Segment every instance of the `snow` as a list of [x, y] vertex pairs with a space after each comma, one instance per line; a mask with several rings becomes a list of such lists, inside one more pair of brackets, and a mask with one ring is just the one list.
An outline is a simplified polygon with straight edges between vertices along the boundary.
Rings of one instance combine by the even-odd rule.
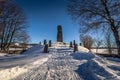
[[[94, 54], [90, 53], [76, 53], [73, 55], [72, 53], [72, 55], [75, 59], [79, 59], [81, 61], [85, 59], [86, 61], [87, 59], [87, 62], [81, 65], [79, 65], [79, 67], [77, 71], [83, 79], [88, 80], [119, 80], [120, 78], [120, 66], [119, 64], [119, 69], [117, 69], [117, 72], [112, 69], [109, 68], [109, 66], [114, 66], [109, 64], [111, 64], [111, 62]], [[113, 65], [115, 62], [112, 62]]]
[[1, 57], [0, 60], [1, 61], [0, 64], [0, 80], [8, 80], [13, 79], [18, 76], [24, 73], [28, 72], [28, 70], [32, 69], [42, 64], [47, 61], [50, 56], [50, 54], [45, 54], [44, 56], [41, 52], [43, 48], [43, 46], [38, 45], [32, 48], [28, 49], [29, 50], [23, 53], [25, 54], [21, 55], [14, 55]]
[[87, 49], [81, 46], [78, 46], [78, 50], [80, 51], [74, 53], [73, 50], [73, 48], [69, 48], [69, 46], [68, 44], [60, 43], [61, 42], [52, 44], [52, 47], [49, 48], [49, 53], [42, 53], [43, 51], [43, 46], [39, 45], [36, 46], [29, 49], [21, 55], [8, 56], [4, 56], [1, 58], [0, 59], [0, 80], [120, 80], [120, 59], [118, 58], [110, 58], [112, 57], [107, 58], [98, 56], [94, 54]]
[[0, 71], [1, 76], [0, 74], [0, 80], [8, 80], [13, 79], [18, 76], [26, 72], [31, 69], [33, 69], [33, 68], [38, 66], [42, 64], [48, 60], [48, 58], [43, 58], [45, 59], [41, 59], [34, 62], [33, 63], [22, 66], [23, 67], [17, 66], [12, 68], [1, 70]]
[[0, 53], [0, 57], [2, 57], [8, 54], [4, 53]]
[[[90, 50], [94, 53], [96, 53], [96, 50], [97, 50], [97, 53], [104, 54], [109, 54], [109, 53], [108, 49], [104, 48], [106, 49], [103, 48], [103, 49], [92, 49]], [[112, 49], [112, 53], [117, 54], [117, 49]]]
[[15, 78], [17, 76], [18, 76], [23, 73], [27, 72], [28, 70], [24, 68], [20, 68], [19, 66], [16, 67], [3, 70], [0, 70], [0, 75], [1, 73], [0, 78], [0, 80], [9, 80]]
[[88, 49], [81, 46], [78, 46], [78, 51], [85, 52], [89, 52], [89, 50]]

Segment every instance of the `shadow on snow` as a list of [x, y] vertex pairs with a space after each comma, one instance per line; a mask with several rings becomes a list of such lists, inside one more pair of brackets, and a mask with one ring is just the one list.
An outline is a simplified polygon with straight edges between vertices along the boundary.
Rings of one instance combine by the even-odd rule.
[[89, 52], [90, 53], [74, 53], [70, 55], [73, 56], [74, 59], [79, 60], [86, 60], [88, 61], [84, 63], [80, 65], [79, 65], [77, 70], [75, 70], [78, 74], [83, 80], [102, 80], [98, 77], [102, 76], [103, 77], [107, 77], [107, 79], [110, 79], [112, 75], [113, 74], [111, 74], [108, 72], [101, 66], [96, 62], [93, 60], [95, 57], [95, 55]]

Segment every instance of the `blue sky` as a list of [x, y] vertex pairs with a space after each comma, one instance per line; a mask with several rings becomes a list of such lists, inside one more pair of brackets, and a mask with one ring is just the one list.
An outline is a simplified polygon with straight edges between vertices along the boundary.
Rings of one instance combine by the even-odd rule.
[[79, 27], [77, 23], [73, 22], [71, 18], [67, 13], [66, 5], [67, 1], [65, 0], [16, 0], [17, 3], [23, 8], [26, 15], [28, 19], [29, 29], [28, 27], [28, 32], [31, 38], [31, 42], [34, 43], [40, 43], [38, 42], [45, 40], [43, 39], [52, 40], [54, 42], [56, 42], [57, 29], [57, 25], [62, 25], [63, 31], [63, 36], [64, 42], [68, 42], [68, 43], [73, 40], [77, 40], [75, 41], [79, 42]]

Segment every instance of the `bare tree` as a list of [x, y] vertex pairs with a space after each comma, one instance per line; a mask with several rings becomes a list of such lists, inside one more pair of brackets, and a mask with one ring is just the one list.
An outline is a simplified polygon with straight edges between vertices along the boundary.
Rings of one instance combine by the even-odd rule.
[[101, 46], [103, 41], [100, 39], [98, 38], [94, 40], [94, 43], [96, 47], [96, 53], [98, 53], [98, 50], [100, 46]]
[[2, 27], [0, 27], [0, 41], [2, 38]]
[[115, 38], [114, 40], [113, 34], [112, 34], [110, 29], [109, 28], [106, 32], [105, 37], [105, 45], [108, 49], [109, 54], [113, 54], [111, 53], [115, 50], [112, 50], [116, 48]]
[[113, 53], [112, 52], [111, 47], [112, 47], [111, 42], [111, 34], [110, 31], [106, 32], [105, 38], [106, 44], [106, 45], [108, 49], [109, 54]]
[[[120, 27], [120, 0], [69, 0], [70, 2], [68, 4], [68, 12], [72, 17], [73, 18], [79, 20], [80, 24], [82, 24], [81, 30], [83, 30], [80, 32], [84, 32], [99, 28], [101, 28], [105, 29], [104, 27], [108, 27], [109, 28], [110, 28], [113, 33], [113, 35], [114, 35], [118, 50], [118, 55], [120, 56], [120, 30], [119, 31]], [[103, 24], [104, 26], [103, 28]]]
[[30, 38], [30, 37], [26, 31], [21, 31], [17, 33], [16, 33], [13, 38], [14, 41], [18, 43], [22, 44], [23, 51], [24, 50], [28, 49], [27, 48], [27, 44], [31, 41]]
[[80, 39], [84, 47], [85, 47], [90, 50], [92, 46], [94, 41], [91, 36], [87, 35], [83, 35], [85, 36], [81, 36]]
[[6, 49], [8, 50], [10, 45], [13, 40], [14, 36], [15, 37], [14, 35], [19, 32], [24, 30], [25, 31], [27, 27], [26, 24], [27, 23], [25, 15], [23, 12], [23, 10], [13, 1], [15, 0], [1, 0], [0, 3], [0, 28], [2, 28], [1, 32], [0, 30], [1, 38], [0, 42], [1, 44], [1, 50], [6, 50]]

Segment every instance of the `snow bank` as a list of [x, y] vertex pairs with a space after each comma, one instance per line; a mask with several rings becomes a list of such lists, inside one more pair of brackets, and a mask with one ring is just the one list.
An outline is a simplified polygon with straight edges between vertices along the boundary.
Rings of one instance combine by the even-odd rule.
[[17, 67], [12, 68], [3, 70], [0, 70], [0, 80], [9, 80], [15, 78], [16, 76], [20, 76], [19, 75], [24, 73], [28, 71], [26, 68], [17, 66]]
[[96, 57], [95, 56], [95, 55], [91, 53], [83, 53], [77, 52], [70, 55], [73, 56], [74, 59], [81, 60], [90, 60]]
[[[104, 58], [102, 58], [96, 55], [89, 52], [90, 53], [75, 53], [70, 55], [74, 57], [73, 58], [81, 61], [86, 60], [86, 62], [80, 65], [79, 66], [77, 70], [75, 71], [85, 80], [120, 80], [120, 66], [116, 66], [116, 63], [113, 64], [113, 62], [109, 61]], [[119, 61], [118, 58], [117, 61]], [[118, 62], [117, 64], [119, 65]], [[115, 60], [114, 58], [113, 60]]]
[[[53, 43], [51, 48], [62, 49], [69, 49], [69, 47], [70, 49], [69, 44], [66, 44], [62, 42], [56, 42], [58, 43]], [[78, 46], [78, 51], [83, 52], [88, 52], [90, 51], [86, 48], [81, 46]]]
[[49, 55], [47, 56], [42, 58], [35, 61], [30, 64], [29, 63], [29, 67], [27, 64], [27, 68], [30, 69], [38, 67], [42, 64], [46, 62], [46, 60], [47, 62], [49, 57], [50, 59], [51, 55]]
[[51, 48], [60, 48], [65, 47], [65, 44], [62, 42], [55, 42], [57, 43], [53, 43]]
[[[90, 50], [94, 53], [96, 53], [96, 50], [97, 50], [97, 53], [104, 54], [109, 54], [109, 53], [108, 49], [96, 49], [92, 49]], [[117, 49], [112, 49], [112, 53], [115, 54], [117, 54]]]
[[40, 48], [42, 52], [43, 50], [43, 46], [41, 45], [37, 45], [35, 46], [30, 48], [26, 51], [22, 53], [25, 54], [31, 54], [36, 51], [39, 50], [40, 52]]
[[81, 77], [85, 80], [99, 80], [108, 79], [108, 80], [112, 78], [113, 77], [112, 74], [109, 73], [105, 68], [101, 66], [96, 62], [93, 60], [91, 60], [79, 66], [78, 70], [75, 71], [78, 72]]
[[8, 55], [5, 53], [0, 53], [0, 57]]
[[41, 52], [43, 48], [43, 46], [38, 45], [29, 49], [25, 52], [24, 51], [23, 55], [14, 56], [10, 56], [7, 58], [5, 58], [7, 57], [0, 59], [4, 61], [4, 60], [6, 61], [2, 63], [1, 61], [1, 65], [3, 66], [8, 64], [10, 65], [6, 68], [2, 67], [0, 69], [0, 80], [10, 80], [15, 78], [18, 77], [18, 76], [23, 74], [29, 71], [30, 70], [38, 67], [42, 64], [47, 61], [50, 56], [51, 58], [51, 55], [49, 54], [42, 54]]
[[90, 51], [86, 48], [81, 46], [78, 46], [78, 51], [84, 52], [88, 52]]
[[33, 62], [29, 64], [27, 64], [23, 66], [19, 67], [21, 66], [12, 67], [14, 68], [4, 69], [2, 70], [1, 68], [0, 73], [0, 80], [10, 80], [15, 78], [20, 75], [25, 73], [34, 68], [36, 68], [40, 66], [42, 64], [47, 61], [50, 56], [46, 57], [48, 58], [43, 58], [36, 60]]
[[49, 58], [46, 58], [38, 60], [34, 62], [33, 61], [33, 65], [36, 65], [34, 66], [39, 65], [40, 65], [47, 61], [48, 59]]
[[120, 58], [110, 57], [106, 58], [111, 61], [120, 62]]

